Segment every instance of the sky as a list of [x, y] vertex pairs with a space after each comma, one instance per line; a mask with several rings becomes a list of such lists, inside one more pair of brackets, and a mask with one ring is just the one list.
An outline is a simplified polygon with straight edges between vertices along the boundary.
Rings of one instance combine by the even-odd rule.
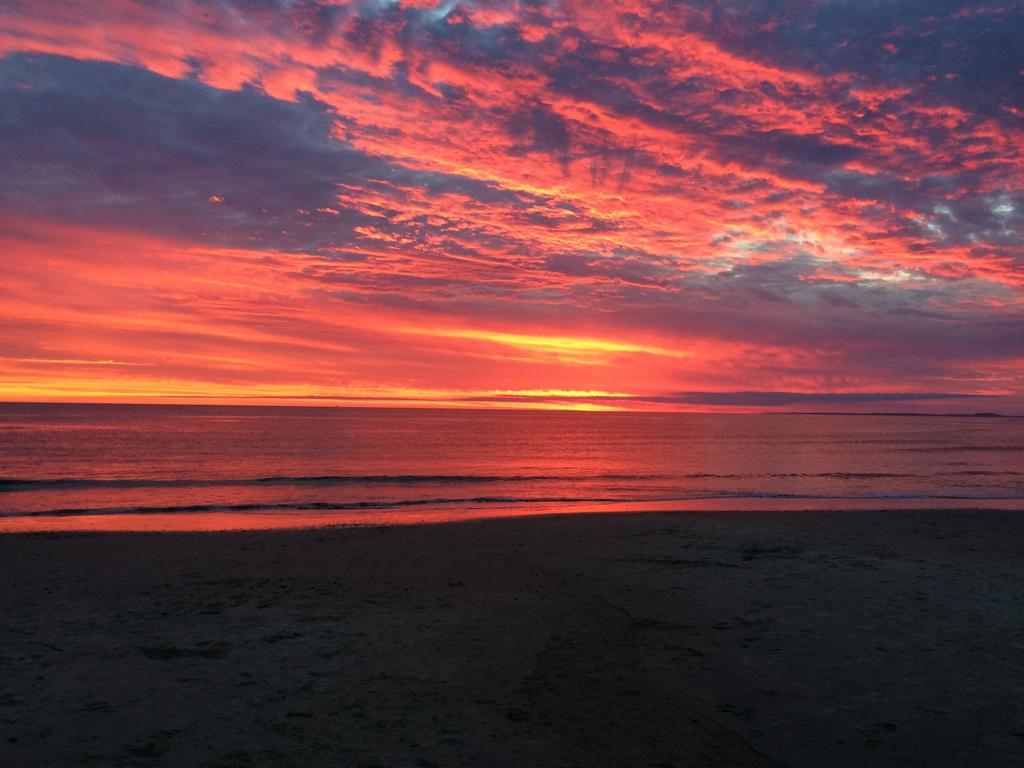
[[949, 0], [753, 0], [497, 2], [252, 0], [4, 0], [0, 13], [0, 400], [353, 404], [612, 409], [1024, 412], [1024, 2]]

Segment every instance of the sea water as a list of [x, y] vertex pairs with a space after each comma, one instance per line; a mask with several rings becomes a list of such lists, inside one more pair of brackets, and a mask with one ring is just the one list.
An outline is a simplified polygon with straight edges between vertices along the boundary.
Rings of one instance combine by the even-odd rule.
[[196, 406], [0, 404], [0, 530], [265, 528], [304, 525], [418, 522], [537, 513], [642, 510], [809, 509], [1024, 506], [1024, 419], [942, 416], [775, 414], [720, 414]]

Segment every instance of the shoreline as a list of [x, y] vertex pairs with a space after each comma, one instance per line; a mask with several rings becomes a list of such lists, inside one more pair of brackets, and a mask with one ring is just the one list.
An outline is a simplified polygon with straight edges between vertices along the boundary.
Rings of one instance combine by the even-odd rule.
[[765, 766], [1016, 765], [1024, 740], [1024, 567], [1019, 558], [1024, 522], [1019, 510], [715, 512], [565, 514], [415, 525], [192, 533], [20, 533], [0, 536], [0, 575], [11, 598], [0, 604], [0, 723], [0, 763], [25, 766], [88, 765], [616, 766], [621, 765]]

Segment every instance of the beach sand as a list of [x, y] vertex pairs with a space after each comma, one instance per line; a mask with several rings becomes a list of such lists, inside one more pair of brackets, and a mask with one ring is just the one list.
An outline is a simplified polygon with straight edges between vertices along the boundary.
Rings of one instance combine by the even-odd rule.
[[1021, 766], [1024, 758], [1024, 519], [1019, 512], [689, 513], [556, 516], [420, 526], [206, 534], [45, 534], [0, 536], [0, 766], [656, 766]]

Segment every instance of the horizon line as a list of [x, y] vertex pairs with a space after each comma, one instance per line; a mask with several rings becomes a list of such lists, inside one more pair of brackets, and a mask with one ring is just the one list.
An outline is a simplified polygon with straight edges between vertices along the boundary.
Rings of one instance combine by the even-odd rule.
[[298, 403], [178, 402], [133, 400], [129, 401], [69, 400], [0, 400], [0, 407], [34, 405], [73, 406], [239, 408], [297, 408], [315, 410], [341, 409], [356, 410], [423, 410], [512, 412], [564, 412], [602, 414], [753, 415], [855, 416], [959, 417], [964, 418], [996, 418], [1023, 419], [1024, 414], [977, 411], [972, 412], [958, 411], [938, 412], [916, 411], [851, 411], [759, 409], [752, 410], [623, 408], [590, 408], [564, 404], [555, 402], [547, 403], [542, 407], [511, 403], [507, 406], [469, 402], [459, 404], [434, 402], [425, 399], [407, 404], [389, 404], [370, 402], [366, 404], [327, 404], [312, 402]]

